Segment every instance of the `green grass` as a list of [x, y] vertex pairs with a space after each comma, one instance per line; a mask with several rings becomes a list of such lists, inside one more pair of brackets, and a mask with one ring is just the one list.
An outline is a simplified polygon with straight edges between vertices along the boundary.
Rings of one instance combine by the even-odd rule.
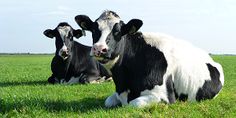
[[225, 76], [225, 86], [219, 95], [216, 99], [204, 101], [199, 103], [195, 102], [194, 103], [188, 102], [179, 102], [170, 105], [162, 103], [157, 104], [141, 109], [135, 108], [128, 106], [109, 109], [104, 107], [104, 102], [107, 96], [113, 93], [115, 88], [113, 82], [99, 84], [81, 85], [74, 85], [70, 86], [66, 85], [51, 85], [47, 83], [47, 79], [50, 75], [50, 63], [53, 55], [0, 55], [0, 117], [40, 117], [44, 118], [49, 117], [92, 117], [90, 118], [99, 117], [227, 117], [225, 118], [236, 117], [236, 56], [213, 56], [214, 60], [215, 60], [223, 65]]

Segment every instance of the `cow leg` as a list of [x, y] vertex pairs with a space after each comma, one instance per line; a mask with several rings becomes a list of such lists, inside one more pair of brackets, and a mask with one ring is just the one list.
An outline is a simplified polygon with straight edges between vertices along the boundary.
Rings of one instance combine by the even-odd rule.
[[105, 106], [109, 108], [109, 107], [113, 107], [116, 106], [121, 103], [117, 97], [117, 93], [115, 91], [115, 93], [108, 97], [105, 102]]
[[129, 102], [130, 105], [136, 107], [143, 107], [151, 104], [152, 103], [157, 103], [161, 101], [161, 98], [159, 97], [157, 97], [153, 95], [144, 95], [146, 96], [142, 96], [135, 99]]

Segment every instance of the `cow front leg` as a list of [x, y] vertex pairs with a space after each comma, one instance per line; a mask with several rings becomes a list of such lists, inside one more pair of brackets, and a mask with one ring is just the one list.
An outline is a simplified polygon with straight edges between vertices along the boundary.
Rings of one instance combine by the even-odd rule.
[[51, 75], [48, 79], [48, 83], [53, 84], [59, 83], [59, 80], [53, 75]]

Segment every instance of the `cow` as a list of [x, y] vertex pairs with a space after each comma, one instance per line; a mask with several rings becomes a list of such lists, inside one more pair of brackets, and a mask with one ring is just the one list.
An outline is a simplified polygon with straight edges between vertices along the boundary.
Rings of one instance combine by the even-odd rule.
[[107, 70], [96, 60], [90, 56], [90, 53], [91, 47], [83, 45], [73, 40], [73, 37], [78, 38], [80, 38], [83, 34], [82, 30], [79, 29], [75, 30], [67, 23], [66, 22], [62, 22], [54, 29], [48, 29], [44, 31], [44, 35], [50, 38], [55, 38], [56, 51], [51, 63], [51, 70], [53, 74], [48, 78], [48, 82], [53, 84], [56, 83], [63, 83], [70, 84], [81, 83], [81, 84], [97, 82], [107, 79], [111, 76]]
[[92, 32], [93, 42], [93, 46], [91, 50], [91, 55], [95, 57], [98, 61], [110, 69], [112, 73], [112, 77], [115, 84], [116, 93], [115, 92], [105, 100], [105, 107], [113, 107], [119, 105], [129, 105], [137, 107], [143, 107], [155, 103], [162, 102], [170, 104], [174, 103], [178, 100], [183, 101], [200, 101], [216, 97], [221, 90], [224, 84], [224, 77], [223, 70], [220, 64], [216, 63], [206, 52], [194, 46], [187, 42], [162, 33], [158, 33], [140, 32], [138, 31], [143, 24], [142, 20], [138, 19], [131, 19], [128, 23], [124, 23], [116, 13], [112, 11], [106, 10], [93, 22], [87, 15], [78, 15], [74, 18], [77, 23], [83, 30], [87, 30]]

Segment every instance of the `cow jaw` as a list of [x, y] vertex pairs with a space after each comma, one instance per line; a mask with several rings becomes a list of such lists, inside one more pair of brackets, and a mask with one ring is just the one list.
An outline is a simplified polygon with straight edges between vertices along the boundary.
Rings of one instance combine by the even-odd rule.
[[114, 58], [110, 60], [111, 59], [105, 60], [103, 60], [107, 62], [105, 63], [101, 63], [101, 61], [97, 60], [108, 70], [110, 70], [118, 61], [120, 57], [119, 55]]

